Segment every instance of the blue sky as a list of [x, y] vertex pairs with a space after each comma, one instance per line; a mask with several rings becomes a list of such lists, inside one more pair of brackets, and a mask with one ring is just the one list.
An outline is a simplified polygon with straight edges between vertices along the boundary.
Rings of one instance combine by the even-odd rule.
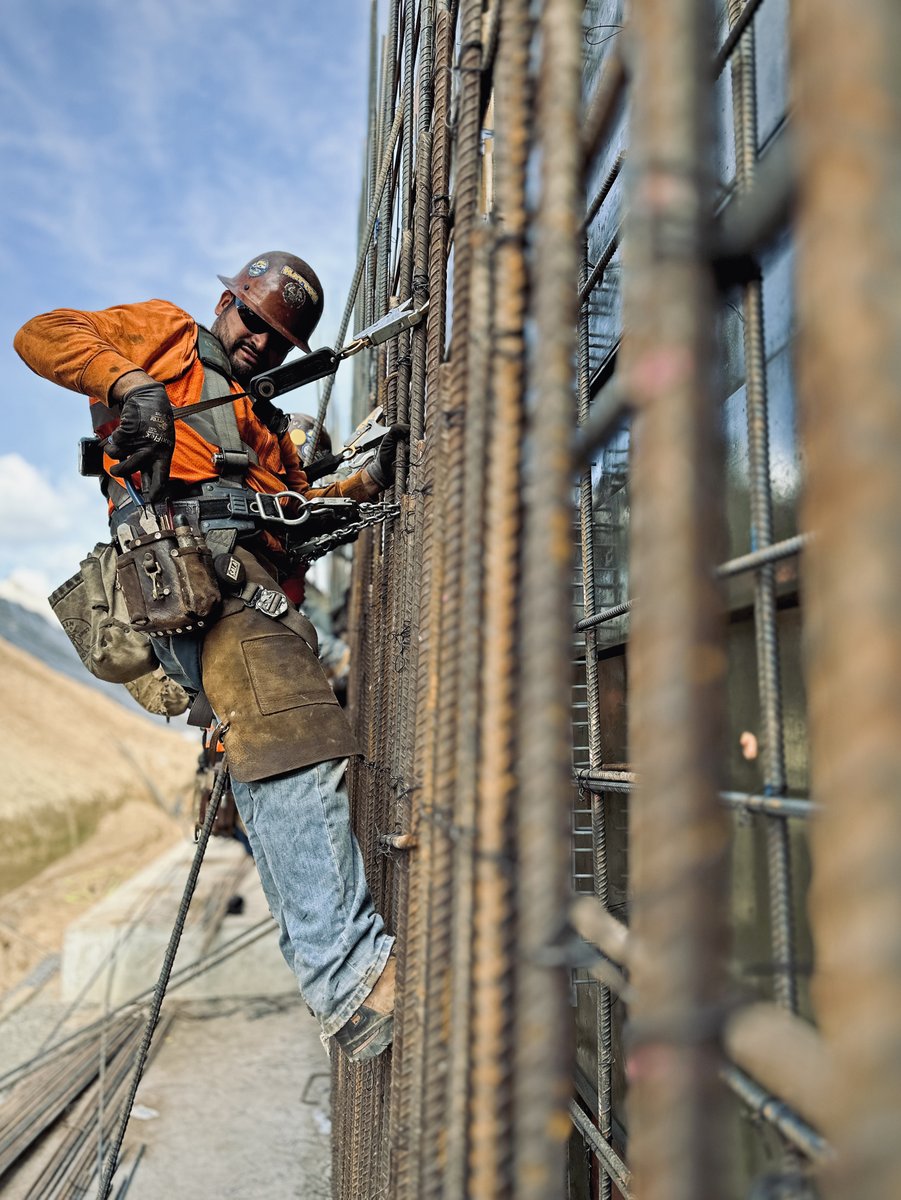
[[[216, 273], [230, 274], [251, 257], [269, 249], [290, 249], [311, 261], [323, 281], [327, 307], [312, 344], [333, 344], [355, 261], [360, 170], [366, 126], [369, 0], [265, 0], [21, 0], [5, 7], [0, 59], [0, 160], [3, 182], [0, 198], [0, 355], [5, 397], [0, 448], [0, 590], [17, 583], [40, 592], [67, 577], [93, 542], [106, 536], [104, 507], [94, 482], [75, 473], [76, 442], [91, 431], [86, 400], [33, 376], [11, 349], [13, 334], [28, 317], [59, 306], [91, 309], [156, 297], [172, 300], [208, 324], [219, 289]], [[335, 394], [341, 404], [349, 374]], [[317, 403], [311, 388], [302, 407]], [[347, 429], [330, 419], [339, 437]]]

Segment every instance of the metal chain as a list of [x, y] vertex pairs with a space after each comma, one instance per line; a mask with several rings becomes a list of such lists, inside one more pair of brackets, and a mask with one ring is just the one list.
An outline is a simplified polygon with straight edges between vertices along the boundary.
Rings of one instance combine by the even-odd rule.
[[310, 539], [299, 548], [288, 550], [295, 561], [311, 562], [321, 557], [336, 547], [354, 541], [364, 529], [396, 518], [400, 512], [400, 503], [366, 504], [359, 504], [360, 519], [332, 531]]

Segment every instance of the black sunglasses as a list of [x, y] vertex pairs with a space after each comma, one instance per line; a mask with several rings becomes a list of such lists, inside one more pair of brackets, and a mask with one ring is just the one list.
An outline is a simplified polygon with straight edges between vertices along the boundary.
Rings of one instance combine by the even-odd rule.
[[254, 334], [267, 333], [274, 339], [288, 347], [292, 343], [248, 307], [240, 298], [234, 297], [235, 307], [238, 315], [249, 332]]

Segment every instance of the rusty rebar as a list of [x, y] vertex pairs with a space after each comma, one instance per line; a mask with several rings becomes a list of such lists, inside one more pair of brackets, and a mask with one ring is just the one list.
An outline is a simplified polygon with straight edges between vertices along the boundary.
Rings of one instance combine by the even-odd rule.
[[535, 219], [535, 268], [532, 295], [537, 351], [529, 380], [537, 400], [530, 414], [530, 437], [540, 453], [529, 456], [524, 491], [523, 588], [519, 645], [522, 664], [518, 760], [519, 785], [516, 809], [518, 952], [515, 1071], [514, 1188], [521, 1200], [540, 1200], [561, 1190], [570, 1124], [568, 1110], [571, 1081], [567, 973], [542, 962], [542, 954], [559, 927], [569, 883], [568, 829], [571, 804], [571, 618], [573, 557], [570, 452], [574, 412], [579, 224], [582, 216], [580, 116], [581, 6], [573, 0], [546, 0], [540, 15], [541, 54], [536, 113], [536, 144], [541, 160], [540, 196]]
[[521, 444], [524, 415], [524, 328], [528, 296], [524, 244], [527, 226], [525, 199], [526, 169], [532, 126], [532, 82], [528, 64], [533, 25], [527, 0], [505, 0], [495, 69], [497, 238], [493, 261], [495, 317], [490, 388], [492, 407], [488, 452], [483, 591], [484, 627], [481, 636], [483, 712], [479, 753], [476, 884], [473, 930], [473, 1017], [470, 1128], [469, 1192], [474, 1200], [490, 1200], [510, 1193], [513, 1185], [513, 1023], [515, 892], [512, 855], [518, 653], [516, 626], [510, 619], [520, 596], [519, 551], [521, 528]]
[[450, 1033], [447, 1119], [448, 1123], [447, 1156], [443, 1200], [462, 1200], [469, 1195], [467, 1183], [468, 1103], [472, 1062], [471, 1045], [472, 1021], [474, 888], [477, 852], [477, 777], [481, 708], [481, 646], [485, 492], [487, 483], [487, 439], [490, 417], [490, 374], [494, 300], [490, 270], [491, 229], [481, 222], [473, 229], [467, 387], [468, 399], [464, 446], [461, 524], [466, 528], [460, 555], [461, 581], [459, 637], [460, 647], [456, 702], [455, 823], [459, 829], [473, 831], [455, 841], [453, 943], [450, 997]]
[[398, 1162], [398, 1200], [420, 1200], [426, 1166], [423, 1094], [426, 1077], [433, 1064], [431, 1046], [426, 1046], [427, 990], [431, 972], [434, 863], [445, 835], [438, 827], [435, 799], [435, 744], [441, 709], [439, 662], [443, 576], [442, 542], [447, 515], [437, 493], [443, 468], [441, 453], [442, 391], [445, 385], [441, 367], [445, 337], [446, 304], [448, 188], [450, 143], [448, 123], [454, 23], [447, 4], [440, 0], [435, 8], [435, 36], [431, 186], [428, 237], [428, 282], [430, 298], [425, 355], [427, 401], [423, 411], [425, 442], [421, 492], [423, 529], [416, 708], [415, 832], [419, 835], [419, 849], [411, 867], [407, 946], [400, 951], [405, 956], [406, 990], [403, 1015], [405, 1054], [404, 1126], [407, 1145]]
[[[382, 76], [382, 103], [381, 126], [387, 135], [395, 114], [396, 56], [399, 27], [400, 0], [388, 0], [388, 22], [384, 45]], [[390, 290], [389, 271], [393, 222], [393, 198], [389, 187], [382, 191], [377, 245], [378, 259], [375, 300], [377, 316], [387, 310], [388, 295]], [[404, 119], [406, 102], [396, 107]]]
[[[429, 296], [429, 235], [432, 195], [431, 179], [432, 165], [432, 139], [431, 122], [434, 80], [433, 76], [435, 39], [433, 0], [422, 0], [420, 12], [420, 52], [418, 94], [419, 132], [416, 157], [416, 189], [413, 219], [414, 253], [411, 289], [415, 305], [420, 306]], [[411, 361], [410, 402], [411, 444], [421, 440], [424, 431], [427, 331], [426, 322], [421, 322], [411, 331], [410, 346]]]
[[[464, 514], [464, 434], [469, 414], [469, 355], [473, 238], [479, 195], [480, 133], [481, 0], [463, 0], [460, 10], [461, 46], [459, 54], [460, 92], [455, 144], [453, 323], [448, 389], [443, 398], [442, 457], [439, 483], [440, 504], [447, 514], [442, 541], [442, 584], [439, 643], [437, 649], [441, 696], [450, 709], [440, 722], [436, 742], [434, 800], [443, 819], [459, 829], [462, 796], [457, 779], [457, 724], [453, 710], [458, 694], [462, 649], [462, 581]], [[432, 1068], [425, 1077], [423, 1096], [425, 1143], [423, 1200], [437, 1199], [443, 1188], [442, 1174], [450, 1167], [447, 1080], [454, 1077], [450, 1056], [450, 1031], [465, 1014], [451, 1012], [455, 883], [453, 841], [445, 830], [436, 842], [433, 866], [429, 969], [425, 1036], [433, 1052]]]
[[[745, 375], [749, 457], [749, 485], [751, 517], [751, 544], [755, 551], [766, 550], [773, 542], [773, 522], [762, 281], [754, 279], [743, 290]], [[756, 571], [754, 603], [759, 701], [763, 728], [763, 780], [766, 791], [779, 796], [785, 789], [785, 760], [774, 566], [768, 562]], [[792, 1011], [797, 1011], [797, 990], [794, 969], [795, 946], [790, 845], [787, 826], [779, 816], [768, 818], [765, 827], [770, 898], [770, 919], [774, 958], [781, 966], [773, 980], [775, 998]], [[757, 113], [753, 30], [748, 27], [732, 58], [733, 103], [736, 149], [736, 179], [740, 192], [753, 186], [757, 153]], [[733, 25], [742, 17], [742, 0], [729, 0], [728, 13]]]
[[[898, 401], [901, 337], [901, 9], [894, 0], [875, 0], [850, 8], [835, 0], [796, 0], [791, 9], [793, 108], [800, 165], [797, 278], [799, 399], [805, 479], [801, 525], [817, 532], [801, 562], [807, 618], [805, 632], [813, 788], [822, 810], [811, 824], [813, 874], [810, 901], [816, 965], [812, 989], [818, 1024], [834, 1056], [841, 1084], [831, 1097], [830, 1118], [823, 1131], [836, 1150], [837, 1164], [821, 1178], [824, 1197], [869, 1200], [901, 1194], [901, 815], [901, 737], [901, 406]], [[849, 637], [848, 614], [853, 613], [855, 634]]]
[[635, 608], [630, 649], [630, 744], [642, 781], [630, 801], [630, 928], [646, 950], [632, 970], [629, 1145], [635, 1192], [643, 1200], [713, 1200], [724, 1195], [718, 1045], [726, 928], [726, 820], [718, 802], [721, 722], [726, 667], [720, 601], [712, 573], [723, 538], [716, 468], [718, 416], [711, 380], [712, 283], [704, 244], [712, 193], [708, 173], [712, 81], [708, 69], [712, 6], [704, 0], [649, 0], [633, 9], [632, 117], [627, 175], [629, 202], [624, 250], [624, 306], [623, 385], [634, 406], [630, 579], [643, 604]]
[[[418, 1170], [412, 1160], [419, 1150], [412, 1124], [419, 1107], [418, 1083], [422, 1064], [420, 986], [423, 956], [424, 872], [416, 812], [417, 782], [422, 776], [418, 759], [423, 743], [417, 741], [418, 686], [420, 661], [427, 658], [430, 570], [425, 561], [426, 530], [430, 528], [432, 462], [424, 447], [426, 350], [427, 340], [425, 322], [412, 330], [409, 404], [411, 427], [408, 494], [402, 498], [400, 531], [405, 543], [400, 624], [396, 631], [395, 656], [401, 665], [402, 681], [399, 719], [397, 825], [414, 852], [397, 866], [396, 914], [398, 941], [397, 986], [389, 1138], [392, 1184], [397, 1200], [412, 1200], [418, 1186]], [[415, 165], [416, 192], [413, 216], [413, 269], [411, 287], [417, 305], [428, 297], [429, 238], [432, 156], [432, 135], [429, 126], [432, 105], [434, 24], [432, 0], [422, 0], [420, 7], [420, 55], [417, 88], [420, 122]], [[430, 565], [433, 543], [430, 536], [428, 558]], [[407, 73], [405, 87], [413, 82]]]

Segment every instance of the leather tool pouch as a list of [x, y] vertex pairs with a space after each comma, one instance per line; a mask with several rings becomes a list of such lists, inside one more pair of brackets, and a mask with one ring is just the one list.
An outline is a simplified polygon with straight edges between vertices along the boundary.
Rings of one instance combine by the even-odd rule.
[[150, 639], [131, 627], [122, 592], [116, 584], [117, 548], [109, 543], [99, 543], [81, 563], [79, 572], [63, 583], [49, 597], [50, 604], [85, 666], [94, 676], [107, 681], [121, 683], [135, 680], [154, 670], [157, 664]]
[[152, 636], [187, 633], [205, 628], [209, 619], [219, 607], [221, 596], [213, 568], [212, 557], [201, 535], [195, 534], [187, 524], [177, 524], [174, 530], [145, 533], [132, 541], [128, 550], [118, 558], [117, 579], [126, 603], [131, 626]]

